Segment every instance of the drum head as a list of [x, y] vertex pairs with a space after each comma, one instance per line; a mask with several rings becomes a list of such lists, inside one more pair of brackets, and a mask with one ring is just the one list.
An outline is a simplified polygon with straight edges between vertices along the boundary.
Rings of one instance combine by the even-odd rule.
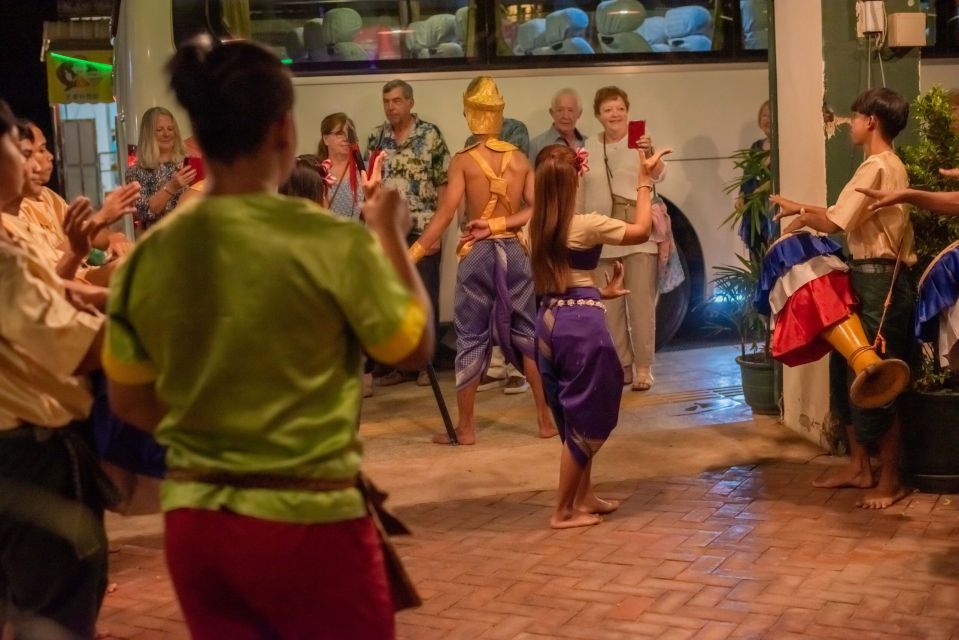
[[932, 269], [945, 254], [949, 253], [958, 247], [959, 247], [959, 240], [957, 240], [941, 251], [930, 263], [924, 271], [918, 283], [917, 289], [921, 289], [923, 283]]
[[775, 246], [780, 243], [794, 237], [801, 235], [812, 235], [810, 231], [806, 230], [798, 230], [789, 233], [783, 234], [769, 245], [767, 252]]
[[870, 409], [884, 407], [896, 399], [907, 387], [910, 377], [910, 369], [904, 361], [897, 359], [887, 359], [869, 366], [858, 375], [851, 386], [850, 393], [850, 400], [859, 407], [865, 409]]

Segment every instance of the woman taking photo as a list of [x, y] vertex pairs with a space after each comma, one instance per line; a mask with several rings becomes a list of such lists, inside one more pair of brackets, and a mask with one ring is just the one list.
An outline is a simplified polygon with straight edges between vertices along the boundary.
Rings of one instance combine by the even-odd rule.
[[[598, 287], [612, 274], [615, 261], [623, 262], [625, 286], [630, 290], [629, 294], [607, 305], [607, 321], [624, 373], [624, 384], [631, 384], [635, 391], [649, 390], [653, 383], [652, 369], [655, 347], [655, 312], [658, 293], [659, 249], [657, 242], [648, 241], [636, 246], [603, 248], [599, 266], [594, 274]], [[603, 127], [603, 131], [586, 139], [585, 146], [594, 169], [584, 177], [580, 195], [581, 211], [592, 211], [631, 223], [636, 199], [635, 187], [639, 171], [639, 161], [636, 150], [628, 147], [629, 100], [625, 92], [617, 87], [605, 87], [598, 90], [594, 99], [594, 114]], [[666, 165], [660, 162], [649, 171], [652, 183], [662, 181]], [[652, 141], [647, 135], [639, 139], [639, 147], [648, 154], [653, 154]]]
[[568, 528], [598, 524], [601, 514], [613, 512], [619, 504], [596, 497], [590, 480], [592, 459], [617, 424], [624, 374], [606, 323], [603, 299], [613, 300], [629, 293], [623, 286], [623, 267], [614, 261], [608, 282], [600, 291], [594, 284], [592, 273], [599, 261], [603, 245], [634, 246], [647, 242], [652, 226], [651, 200], [652, 174], [667, 149], [647, 159], [642, 149], [630, 151], [637, 156], [637, 177], [633, 188], [636, 205], [635, 221], [629, 223], [596, 213], [576, 214], [577, 182], [585, 170], [585, 158], [564, 145], [552, 145], [543, 149], [536, 160], [534, 212], [530, 223], [533, 277], [536, 293], [543, 296], [536, 324], [538, 360], [546, 395], [564, 445], [561, 458], [558, 501], [550, 523], [553, 528]]
[[137, 181], [140, 185], [140, 198], [137, 203], [135, 217], [141, 231], [145, 231], [177, 206], [182, 193], [196, 178], [196, 169], [184, 164], [186, 153], [178, 125], [171, 112], [163, 107], [152, 107], [145, 112], [141, 121], [137, 149], [137, 162], [126, 171], [126, 183]]
[[318, 146], [318, 156], [331, 177], [326, 204], [331, 211], [340, 216], [359, 221], [363, 195], [360, 183], [360, 170], [356, 164], [354, 151], [358, 152], [356, 131], [353, 122], [343, 113], [334, 113], [325, 117], [321, 124], [321, 139]]

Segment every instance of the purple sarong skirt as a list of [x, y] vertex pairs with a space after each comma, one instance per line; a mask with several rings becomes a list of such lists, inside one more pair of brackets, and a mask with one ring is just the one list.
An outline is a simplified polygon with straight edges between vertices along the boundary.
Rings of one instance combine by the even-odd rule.
[[581, 301], [600, 302], [599, 292], [594, 287], [575, 287], [560, 296], [547, 295], [542, 301], [536, 322], [537, 356], [546, 396], [562, 440], [579, 464], [585, 466], [607, 439], [618, 421], [624, 374], [607, 326], [604, 307], [577, 303]]

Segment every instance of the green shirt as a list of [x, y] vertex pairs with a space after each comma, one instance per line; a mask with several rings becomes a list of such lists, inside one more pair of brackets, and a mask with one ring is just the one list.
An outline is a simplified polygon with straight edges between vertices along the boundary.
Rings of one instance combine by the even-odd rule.
[[[388, 263], [374, 237], [362, 226], [333, 216], [305, 200], [263, 193], [200, 198], [160, 222], [143, 238], [113, 278], [108, 309], [110, 320], [104, 352], [104, 369], [115, 382], [131, 385], [153, 383], [159, 399], [170, 409], [156, 430], [157, 440], [168, 447], [168, 468], [315, 477], [332, 480], [349, 479], [359, 471], [361, 448], [356, 434], [361, 397], [361, 346], [377, 360], [394, 364], [412, 352], [421, 338], [426, 320], [424, 311]], [[365, 506], [357, 490], [317, 492], [238, 489], [191, 482], [165, 481], [161, 492], [164, 511], [180, 508], [223, 509], [265, 519], [304, 523], [340, 521], [364, 516]]]

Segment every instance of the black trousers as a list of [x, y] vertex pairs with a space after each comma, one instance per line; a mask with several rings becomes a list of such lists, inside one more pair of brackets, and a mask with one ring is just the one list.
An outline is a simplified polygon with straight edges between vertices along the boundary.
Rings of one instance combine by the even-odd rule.
[[17, 640], [68, 640], [94, 638], [96, 620], [107, 585], [107, 540], [103, 525], [103, 494], [99, 483], [95, 455], [79, 434], [80, 428], [72, 426], [57, 430], [22, 427], [13, 431], [0, 432], [0, 627], [4, 620], [12, 624]]

